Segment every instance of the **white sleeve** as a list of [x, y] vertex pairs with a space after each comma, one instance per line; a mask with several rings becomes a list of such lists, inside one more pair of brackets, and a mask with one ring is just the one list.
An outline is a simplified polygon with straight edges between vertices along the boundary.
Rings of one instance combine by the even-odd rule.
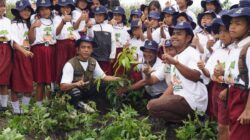
[[115, 39], [115, 34], [112, 26], [110, 24], [111, 29], [110, 27], [111, 37], [111, 50], [110, 57], [108, 58], [112, 59], [115, 59], [116, 53]]
[[81, 13], [80, 13], [75, 10], [72, 12], [72, 22], [74, 23], [78, 20], [81, 15]]
[[18, 37], [19, 33], [19, 29], [17, 27], [17, 23], [12, 23], [11, 26], [11, 45], [14, 49], [14, 45], [13, 47], [14, 43], [17, 43], [19, 45], [23, 45], [22, 42], [22, 40]]
[[93, 31], [94, 26], [94, 24], [92, 27], [87, 30], [87, 36], [94, 38], [94, 29]]
[[192, 53], [190, 50], [190, 55], [189, 53], [190, 58], [187, 65], [189, 68], [199, 71], [202, 75], [202, 71], [198, 68], [197, 64], [200, 60], [200, 57], [198, 56], [200, 56], [197, 50], [194, 50]]
[[94, 79], [100, 78], [103, 79], [106, 75], [101, 68], [98, 62], [96, 62], [96, 66], [93, 74]]
[[159, 81], [163, 81], [165, 78], [165, 71], [164, 71], [165, 69], [165, 65], [162, 65], [161, 67], [151, 74], [154, 75]]
[[70, 63], [66, 63], [64, 66], [63, 71], [61, 82], [61, 83], [65, 83], [69, 84], [72, 83], [73, 80], [74, 70], [71, 64]]
[[59, 16], [55, 16], [53, 20], [54, 27], [57, 28], [60, 24], [62, 20], [63, 19]]
[[161, 39], [160, 28], [156, 29], [158, 30], [153, 31], [152, 36], [153, 40], [156, 41], [159, 45], [161, 41]]
[[[248, 70], [248, 80], [250, 83], [250, 48], [249, 46], [246, 56], [246, 63]], [[248, 84], [248, 88], [250, 89], [250, 84]]]

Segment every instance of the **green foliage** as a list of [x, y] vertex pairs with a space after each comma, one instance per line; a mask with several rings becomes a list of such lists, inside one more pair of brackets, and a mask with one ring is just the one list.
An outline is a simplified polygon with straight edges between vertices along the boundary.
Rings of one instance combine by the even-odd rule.
[[110, 140], [108, 139], [117, 140], [129, 140], [127, 139], [136, 140], [159, 140], [164, 139], [165, 131], [163, 131], [159, 134], [158, 135], [154, 134], [151, 133], [151, 126], [149, 123], [147, 118], [139, 119], [138, 118], [138, 114], [134, 109], [129, 106], [123, 106], [123, 109], [120, 110], [120, 113], [115, 110], [113, 110], [104, 116], [100, 121], [101, 124], [100, 127], [85, 127], [83, 131], [77, 131], [69, 135], [68, 139], [71, 140], [96, 140], [94, 139], [103, 140]]
[[11, 12], [11, 9], [15, 7], [15, 4], [13, 3], [7, 3], [6, 17], [7, 17], [12, 20], [13, 18], [14, 20], [14, 17]]
[[[206, 117], [204, 113], [195, 112], [195, 118], [193, 119], [192, 120], [189, 114], [188, 119], [188, 120], [183, 122], [184, 124], [185, 125], [181, 127], [176, 130], [176, 137], [181, 140], [207, 140], [205, 139], [216, 140], [217, 138], [217, 126], [216, 122], [212, 121], [211, 121], [207, 118]], [[201, 122], [201, 118], [205, 118], [205, 120]]]
[[132, 63], [137, 62], [137, 58], [135, 57], [137, 53], [136, 52], [136, 47], [128, 48], [130, 47], [124, 47], [122, 51], [118, 54], [116, 64], [115, 62], [114, 67], [117, 67], [115, 71], [115, 75], [117, 75], [118, 70], [121, 68], [123, 68], [124, 69], [123, 74], [125, 74], [127, 77], [130, 71], [131, 73]]
[[24, 140], [24, 136], [17, 132], [17, 131], [18, 130], [14, 129], [7, 128], [3, 130], [0, 134], [0, 140]]
[[144, 90], [143, 89], [134, 91], [129, 91], [129, 92], [125, 94], [127, 95], [119, 96], [116, 94], [116, 90], [120, 88], [127, 87], [131, 86], [132, 82], [131, 80], [125, 79], [121, 81], [114, 81], [109, 83], [106, 89], [107, 93], [107, 97], [110, 102], [111, 106], [115, 109], [120, 109], [123, 105], [124, 104], [129, 104], [133, 106], [134, 107], [142, 109], [145, 108], [147, 101], [146, 99], [143, 99], [143, 94]]

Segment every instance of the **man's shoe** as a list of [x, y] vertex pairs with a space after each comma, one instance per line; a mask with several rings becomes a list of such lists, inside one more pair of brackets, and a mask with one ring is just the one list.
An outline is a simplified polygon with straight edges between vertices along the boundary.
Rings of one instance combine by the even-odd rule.
[[4, 112], [7, 111], [8, 108], [6, 107], [0, 107], [0, 112]]

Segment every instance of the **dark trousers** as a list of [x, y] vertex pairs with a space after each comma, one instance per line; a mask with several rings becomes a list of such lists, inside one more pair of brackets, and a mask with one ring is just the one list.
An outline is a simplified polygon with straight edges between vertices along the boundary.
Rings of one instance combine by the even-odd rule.
[[107, 112], [110, 107], [109, 101], [107, 100], [106, 95], [106, 90], [105, 92], [106, 86], [107, 84], [104, 82], [102, 82], [99, 89], [100, 89], [98, 93], [96, 86], [97, 85], [90, 86], [92, 87], [88, 90], [81, 90], [77, 88], [72, 89], [70, 93], [71, 98], [70, 103], [76, 107], [80, 101], [84, 101], [82, 102], [87, 103], [89, 101], [94, 101], [96, 104], [97, 110], [98, 110], [102, 113], [103, 113]]
[[193, 116], [194, 112], [187, 102], [184, 98], [178, 95], [171, 95], [167, 96], [164, 96], [157, 99], [150, 100], [148, 104], [149, 104], [150, 108], [149, 109], [149, 114], [154, 117], [161, 118], [167, 121], [167, 122], [180, 123], [184, 120], [187, 119], [188, 114], [191, 114], [189, 115]]

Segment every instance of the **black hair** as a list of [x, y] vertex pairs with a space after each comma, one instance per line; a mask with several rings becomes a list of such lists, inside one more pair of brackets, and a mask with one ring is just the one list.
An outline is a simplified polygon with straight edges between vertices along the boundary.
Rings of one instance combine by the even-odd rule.
[[[61, 17], [63, 14], [61, 12], [61, 10], [62, 6], [60, 6], [58, 10], [58, 13]], [[71, 10], [69, 14], [70, 15], [72, 16], [72, 11], [74, 10], [72, 6], [70, 5], [66, 5], [69, 6]], [[65, 7], [66, 7], [66, 6], [65, 5]]]
[[161, 12], [161, 6], [159, 2], [160, 1], [153, 0], [155, 1], [152, 1], [150, 2], [148, 8], [150, 14], [150, 7], [153, 6], [155, 6], [158, 10], [159, 8], [159, 12]]
[[[20, 12], [18, 12], [17, 15], [16, 14], [13, 20], [13, 22], [17, 24], [20, 23], [27, 24], [25, 25], [29, 28], [28, 29], [31, 27], [31, 23], [30, 20], [31, 14], [30, 16], [27, 20], [26, 19], [24, 23], [24, 21], [20, 15]], [[27, 8], [32, 8], [30, 7], [25, 7]], [[31, 10], [32, 9], [30, 9], [30, 10]]]
[[[214, 4], [212, 5], [215, 5], [215, 9], [216, 8], [214, 12], [217, 14], [219, 14], [222, 10], [221, 6], [218, 2], [214, 1], [210, 2]], [[207, 11], [206, 6], [205, 4], [204, 11], [204, 12]], [[206, 2], [206, 4], [207, 4], [207, 3]]]

